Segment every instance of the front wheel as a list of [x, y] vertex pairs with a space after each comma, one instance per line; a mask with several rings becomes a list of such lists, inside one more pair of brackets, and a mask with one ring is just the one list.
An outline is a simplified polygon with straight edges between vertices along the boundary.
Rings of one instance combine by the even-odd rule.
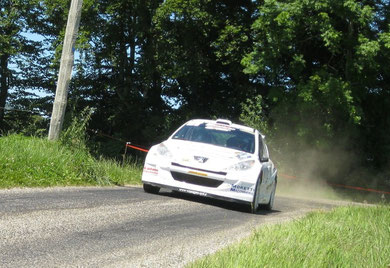
[[147, 184], [143, 184], [143, 188], [145, 192], [154, 194], [158, 194], [158, 193], [160, 189], [159, 187], [154, 186]]
[[277, 181], [275, 180], [274, 182], [273, 189], [271, 193], [270, 198], [268, 203], [264, 205], [264, 209], [270, 211], [272, 210], [274, 202], [276, 189]]
[[253, 201], [251, 204], [251, 213], [255, 214], [257, 211], [259, 207], [260, 187], [261, 189], [262, 176], [260, 175], [257, 181], [254, 194]]

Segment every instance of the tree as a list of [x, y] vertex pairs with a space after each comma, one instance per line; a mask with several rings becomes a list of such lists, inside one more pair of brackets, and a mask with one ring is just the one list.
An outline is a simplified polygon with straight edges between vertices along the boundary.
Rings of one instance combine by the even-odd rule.
[[[387, 14], [389, 9], [389, 1], [358, 1], [350, 0], [338, 1], [322, 0], [318, 1], [300, 0], [281, 1], [273, 0], [266, 0], [263, 5], [259, 6], [258, 17], [252, 26], [254, 38], [254, 44], [251, 52], [246, 54], [242, 61], [246, 72], [260, 84], [270, 89], [265, 99], [272, 111], [269, 118], [275, 133], [284, 133], [279, 138], [285, 151], [302, 152], [305, 145], [328, 152], [340, 146], [355, 153], [364, 164], [371, 159], [382, 167], [389, 163], [389, 139], [383, 135], [384, 129], [390, 129], [388, 120], [389, 112], [383, 109], [389, 98], [389, 71], [385, 63], [389, 61], [389, 27]], [[380, 151], [377, 145], [379, 136], [383, 147]], [[372, 124], [381, 126], [380, 130], [372, 128]], [[285, 139], [285, 133], [290, 133], [290, 139]], [[377, 113], [381, 113], [381, 119]]]
[[162, 94], [176, 106], [176, 112], [182, 120], [194, 117], [226, 117], [237, 119], [240, 112], [240, 103], [256, 91], [247, 75], [243, 73], [240, 61], [243, 53], [251, 47], [250, 26], [253, 21], [254, 1], [204, 1], [194, 0], [190, 1], [170, 0], [163, 3], [159, 8], [154, 19], [156, 25], [157, 53], [158, 68], [161, 70], [164, 82]]
[[[31, 100], [34, 96], [34, 94], [29, 93], [28, 89], [39, 88], [43, 85], [42, 80], [44, 72], [38, 70], [41, 65], [42, 43], [30, 40], [23, 34], [29, 32], [33, 32], [34, 25], [38, 15], [37, 13], [38, 7], [35, 1], [13, 0], [2, 0], [0, 3], [0, 131], [5, 131], [8, 129], [5, 121], [5, 108], [8, 103], [9, 108], [17, 108], [19, 109], [26, 108], [26, 102], [22, 101], [17, 101], [17, 99]], [[27, 106], [32, 110], [31, 104]]]
[[[76, 72], [70, 88], [70, 105], [74, 105], [78, 111], [87, 106], [95, 108], [90, 127], [104, 132], [114, 136], [129, 137], [139, 143], [149, 142], [157, 136], [161, 135], [165, 127], [163, 118], [168, 109], [161, 98], [161, 79], [155, 61], [155, 41], [152, 30], [152, 18], [154, 13], [161, 1], [107, 1], [103, 0], [94, 2], [89, 8], [81, 23], [81, 31], [88, 34], [83, 34], [84, 42], [78, 46], [80, 53], [75, 65]], [[154, 128], [148, 129], [149, 125]]]
[[23, 38], [20, 34], [23, 27], [23, 17], [20, 10], [23, 3], [20, 1], [5, 0], [0, 2], [0, 26], [1, 24], [0, 33], [0, 131], [4, 128], [3, 124], [6, 102], [11, 84], [12, 77], [11, 76], [11, 71], [9, 66], [11, 59], [17, 52], [21, 50], [21, 45]]

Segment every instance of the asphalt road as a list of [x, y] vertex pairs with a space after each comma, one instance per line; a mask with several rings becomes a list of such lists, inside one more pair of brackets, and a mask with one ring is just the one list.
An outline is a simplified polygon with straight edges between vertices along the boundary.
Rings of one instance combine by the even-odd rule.
[[220, 201], [172, 193], [164, 191], [158, 195], [144, 193], [140, 187], [82, 188], [72, 188], [0, 190], [0, 267], [181, 267], [188, 262], [217, 250], [249, 235], [256, 228], [266, 223], [273, 223], [297, 218], [314, 209], [328, 209], [337, 204], [329, 201], [316, 201], [276, 196], [274, 211], [267, 213], [260, 211], [257, 215], [249, 214], [249, 208]]

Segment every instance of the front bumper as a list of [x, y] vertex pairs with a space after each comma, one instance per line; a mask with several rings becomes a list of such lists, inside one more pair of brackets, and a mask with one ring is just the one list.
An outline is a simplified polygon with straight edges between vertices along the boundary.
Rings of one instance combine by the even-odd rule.
[[[158, 187], [201, 196], [209, 197], [222, 200], [240, 203], [249, 204], [253, 201], [253, 199], [258, 173], [254, 172], [250, 173], [246, 172], [220, 172], [184, 166], [178, 163], [166, 163], [166, 167], [159, 166], [156, 164], [146, 163], [144, 167], [142, 178], [142, 182]], [[244, 179], [240, 179], [240, 174]]]

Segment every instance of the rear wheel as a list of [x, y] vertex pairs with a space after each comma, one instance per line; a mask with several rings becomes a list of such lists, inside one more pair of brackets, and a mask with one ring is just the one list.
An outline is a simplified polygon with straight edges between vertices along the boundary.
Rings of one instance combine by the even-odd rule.
[[159, 187], [154, 186], [147, 184], [143, 184], [143, 188], [145, 192], [154, 194], [158, 194], [158, 193], [160, 189]]

